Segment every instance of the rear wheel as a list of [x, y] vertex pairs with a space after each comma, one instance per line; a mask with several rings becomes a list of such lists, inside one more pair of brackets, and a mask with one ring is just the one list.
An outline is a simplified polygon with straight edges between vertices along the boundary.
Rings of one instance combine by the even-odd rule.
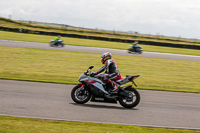
[[72, 89], [71, 93], [71, 97], [74, 102], [81, 104], [83, 104], [89, 101], [91, 97], [91, 91], [90, 93], [89, 89], [85, 88], [81, 88], [81, 86], [83, 85], [79, 84], [77, 85]]
[[63, 43], [61, 43], [61, 46], [64, 47], [66, 45]]
[[140, 96], [139, 92], [135, 89], [130, 90], [132, 91], [125, 91], [128, 92], [129, 96], [130, 97], [121, 98], [120, 97], [119, 102], [123, 107], [128, 108], [132, 108], [138, 105], [140, 101]]
[[57, 45], [57, 47], [63, 47], [62, 43], [60, 42], [58, 42]]

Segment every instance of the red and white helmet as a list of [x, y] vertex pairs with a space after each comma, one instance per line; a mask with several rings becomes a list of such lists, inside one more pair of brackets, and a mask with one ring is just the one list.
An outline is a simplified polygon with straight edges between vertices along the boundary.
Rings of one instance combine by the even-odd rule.
[[111, 59], [112, 58], [112, 54], [109, 52], [104, 52], [101, 56], [101, 60], [102, 64], [104, 64], [106, 60]]

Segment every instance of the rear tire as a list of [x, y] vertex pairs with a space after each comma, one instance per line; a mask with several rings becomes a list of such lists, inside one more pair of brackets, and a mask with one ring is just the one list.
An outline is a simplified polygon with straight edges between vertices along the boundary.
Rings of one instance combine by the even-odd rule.
[[91, 91], [90, 93], [89, 89], [85, 88], [83, 91], [80, 87], [83, 85], [79, 84], [77, 85], [72, 89], [71, 93], [71, 97], [73, 101], [79, 104], [83, 104], [89, 101], [91, 97]]
[[127, 98], [129, 97], [124, 98], [120, 98], [119, 101], [119, 102], [123, 107], [127, 108], [131, 108], [135, 107], [139, 104], [140, 100], [140, 96], [139, 92], [135, 89], [130, 90], [132, 91], [125, 91], [129, 93], [129, 95], [133, 98]]
[[64, 47], [66, 45], [63, 43], [61, 43], [61, 46]]

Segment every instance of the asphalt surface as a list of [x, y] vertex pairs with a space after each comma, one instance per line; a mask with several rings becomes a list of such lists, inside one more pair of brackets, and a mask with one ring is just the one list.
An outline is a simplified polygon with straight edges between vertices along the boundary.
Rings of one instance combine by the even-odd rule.
[[75, 104], [71, 99], [70, 93], [74, 85], [55, 84], [49, 83], [27, 82], [24, 81], [0, 80], [0, 115], [16, 116], [38, 118], [59, 120], [76, 121], [86, 122], [109, 123], [130, 125], [145, 126], [162, 127], [181, 128], [192, 129], [196, 129], [200, 130], [200, 94], [187, 93], [167, 92], [157, 91], [139, 90], [142, 99], [140, 104], [136, 107], [132, 109], [127, 109], [123, 108], [120, 104], [113, 104], [101, 103], [89, 102], [83, 105]]
[[[172, 128], [195, 129], [200, 130], [200, 94], [186, 93], [171, 92], [155, 91], [139, 90], [142, 98], [140, 104], [136, 108], [130, 109], [125, 109], [119, 104], [96, 103], [90, 102], [86, 104], [82, 105], [75, 104], [71, 99], [70, 92], [74, 85], [70, 85], [46, 83], [31, 82], [7, 80], [0, 80], [0, 115], [4, 115], [26, 117], [58, 120], [77, 121], [86, 122], [109, 123], [130, 125], [160, 127]], [[31, 48], [53, 49], [60, 50], [78, 51], [100, 53], [107, 51], [117, 54], [129, 55], [126, 50], [122, 50], [98, 48], [87, 47], [71, 46], [68, 45], [63, 48], [51, 48], [48, 44], [42, 43], [23, 42], [15, 41], [0, 40], [0, 46]], [[161, 58], [175, 59], [196, 61], [200, 61], [199, 56], [190, 56], [171, 54], [166, 54], [145, 52], [141, 55], [131, 54], [131, 56], [139, 56]]]
[[27, 48], [32, 48], [49, 49], [58, 50], [75, 51], [87, 52], [96, 53], [110, 52], [113, 54], [125, 55], [136, 56], [148, 57], [159, 58], [171, 59], [182, 60], [196, 61], [200, 61], [200, 56], [183, 55], [177, 54], [160, 53], [152, 52], [145, 52], [145, 51], [141, 54], [130, 54], [125, 50], [114, 49], [102, 48], [88, 47], [80, 46], [66, 45], [65, 47], [61, 48], [57, 48], [49, 47], [49, 44], [47, 43], [42, 43], [28, 42], [14, 41], [4, 40], [0, 40], [0, 46], [14, 47]]

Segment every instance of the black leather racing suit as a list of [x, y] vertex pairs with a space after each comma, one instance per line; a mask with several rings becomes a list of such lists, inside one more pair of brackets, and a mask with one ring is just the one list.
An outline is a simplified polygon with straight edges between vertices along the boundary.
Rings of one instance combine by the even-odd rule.
[[102, 78], [103, 82], [107, 83], [112, 89], [113, 87], [113, 90], [119, 89], [117, 88], [117, 84], [113, 81], [117, 81], [117, 80], [121, 79], [121, 75], [119, 71], [118, 70], [117, 65], [114, 59], [109, 59], [105, 61], [104, 66], [97, 71], [97, 75], [98, 74], [106, 70], [106, 73], [109, 74], [108, 76], [103, 78], [103, 80]]

